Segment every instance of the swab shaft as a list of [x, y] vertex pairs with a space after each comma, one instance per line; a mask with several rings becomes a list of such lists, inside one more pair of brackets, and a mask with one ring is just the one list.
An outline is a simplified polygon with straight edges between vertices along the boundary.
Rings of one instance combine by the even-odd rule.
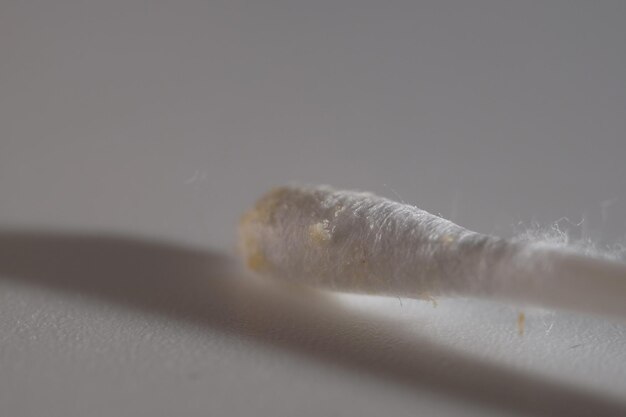
[[551, 307], [559, 307], [626, 316], [626, 266], [619, 263], [585, 257], [570, 251], [547, 247], [538, 243], [518, 243], [469, 231], [453, 223], [412, 206], [399, 203], [367, 193], [335, 190], [329, 187], [286, 187], [274, 190], [259, 200], [256, 206], [243, 217], [240, 227], [241, 246], [249, 267], [263, 274], [301, 282], [305, 284], [338, 291], [422, 298], [441, 295], [496, 297]]
[[548, 307], [558, 307], [572, 310], [626, 317], [626, 267], [623, 263], [581, 255], [573, 251], [529, 244], [511, 259], [510, 263], [500, 265], [495, 272], [495, 276], [501, 281], [512, 283], [501, 295], [507, 298]]

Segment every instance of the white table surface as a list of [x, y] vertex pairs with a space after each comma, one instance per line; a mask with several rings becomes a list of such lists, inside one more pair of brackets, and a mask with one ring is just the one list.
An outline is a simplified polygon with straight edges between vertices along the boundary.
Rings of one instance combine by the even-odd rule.
[[[378, 1], [24, 1], [0, 0], [0, 416], [375, 416], [626, 415], [626, 322], [484, 301], [439, 299], [436, 307], [424, 301], [316, 293], [270, 285], [246, 274], [234, 259], [235, 229], [238, 216], [269, 187], [295, 181], [369, 190], [415, 204], [477, 231], [507, 236], [537, 227], [567, 229], [572, 236], [618, 249], [626, 240], [626, 2]], [[518, 335], [517, 314], [526, 312], [526, 332]]]

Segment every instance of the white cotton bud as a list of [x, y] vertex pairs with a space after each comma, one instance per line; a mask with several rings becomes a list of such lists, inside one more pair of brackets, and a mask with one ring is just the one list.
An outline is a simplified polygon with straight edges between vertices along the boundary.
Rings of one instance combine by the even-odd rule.
[[626, 315], [626, 267], [621, 263], [587, 257], [566, 249], [550, 247], [538, 242], [515, 242], [470, 231], [442, 218], [410, 205], [400, 203], [368, 193], [336, 190], [326, 186], [292, 187], [275, 188], [259, 200], [255, 207], [244, 215], [240, 224], [240, 246], [247, 265], [253, 270], [263, 275], [299, 282], [309, 286], [345, 292], [387, 295], [428, 299], [434, 296], [462, 296], [495, 297], [540, 305]]

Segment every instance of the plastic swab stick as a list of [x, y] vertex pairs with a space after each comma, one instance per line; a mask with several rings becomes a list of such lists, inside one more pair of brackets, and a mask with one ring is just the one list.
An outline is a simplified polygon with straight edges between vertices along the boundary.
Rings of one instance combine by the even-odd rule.
[[243, 216], [240, 225], [240, 246], [248, 267], [264, 275], [299, 282], [309, 286], [345, 292], [385, 295], [428, 299], [433, 296], [466, 296], [503, 299], [529, 304], [626, 317], [626, 264], [615, 261], [583, 255], [572, 249], [552, 246], [541, 242], [517, 242], [470, 231], [451, 222], [410, 205], [400, 203], [368, 193], [336, 190], [327, 186], [295, 186], [274, 189], [259, 200], [255, 206]]

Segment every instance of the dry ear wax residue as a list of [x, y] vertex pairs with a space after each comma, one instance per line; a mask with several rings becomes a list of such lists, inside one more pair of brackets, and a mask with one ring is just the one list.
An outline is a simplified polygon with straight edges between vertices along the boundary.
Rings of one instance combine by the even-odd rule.
[[430, 295], [427, 295], [426, 301], [429, 301], [432, 305], [433, 308], [437, 308], [438, 304], [437, 299]]
[[525, 313], [523, 312], [519, 312], [521, 313], [518, 313], [517, 322], [518, 335], [523, 336], [525, 331], [525, 324], [526, 320]]
[[239, 222], [240, 250], [246, 260], [246, 264], [251, 270], [259, 272], [269, 270], [271, 266], [268, 261], [258, 240], [255, 230], [266, 225], [271, 225], [275, 224], [275, 211], [285, 193], [289, 190], [283, 186], [272, 190], [259, 200], [252, 209], [243, 214]]
[[241, 229], [240, 250], [244, 257], [247, 267], [254, 271], [258, 272], [267, 270], [269, 269], [269, 265], [260, 245], [256, 237], [251, 232], [247, 231], [249, 227], [252, 227], [249, 221], [246, 217], [251, 213], [249, 212], [242, 218]]
[[424, 301], [431, 303], [433, 308], [437, 308], [438, 306], [438, 302], [436, 298], [432, 296], [429, 292], [422, 292], [418, 294], [417, 293], [417, 298]]
[[440, 240], [441, 240], [442, 243], [447, 246], [450, 245], [455, 242], [455, 238], [449, 235], [443, 235]]
[[319, 244], [323, 244], [329, 242], [332, 237], [328, 220], [323, 220], [323, 221], [312, 224], [309, 228], [308, 232], [309, 236], [314, 243]]

